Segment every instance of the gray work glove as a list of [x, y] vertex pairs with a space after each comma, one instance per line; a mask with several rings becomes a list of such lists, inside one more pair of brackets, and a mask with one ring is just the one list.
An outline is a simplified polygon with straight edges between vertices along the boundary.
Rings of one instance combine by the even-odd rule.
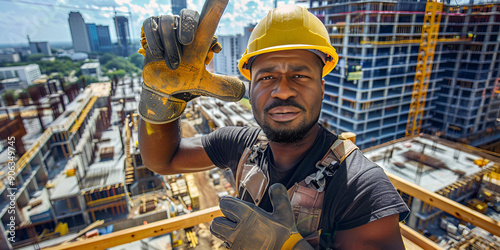
[[223, 11], [227, 4], [227, 0], [206, 0], [201, 16], [194, 10], [183, 9], [179, 16], [169, 15], [148, 18], [144, 21], [141, 34], [142, 39], [141, 43], [143, 48], [138, 51], [145, 56], [143, 67], [143, 88], [138, 112], [142, 119], [148, 122], [158, 124], [171, 122], [179, 118], [186, 106], [187, 102], [201, 95], [214, 97], [226, 101], [238, 101], [243, 97], [245, 90], [244, 84], [235, 77], [222, 76], [210, 73], [205, 69], [205, 64], [209, 64], [214, 52], [218, 53], [222, 48], [214, 35], [217, 26]]
[[222, 198], [219, 205], [221, 210], [225, 217], [216, 217], [212, 222], [210, 229], [213, 235], [224, 241], [229, 248], [236, 249], [313, 249], [302, 237], [297, 231], [293, 212], [286, 189], [282, 184], [276, 183], [269, 188], [270, 201], [273, 206], [273, 213], [268, 212], [251, 203], [228, 196]]

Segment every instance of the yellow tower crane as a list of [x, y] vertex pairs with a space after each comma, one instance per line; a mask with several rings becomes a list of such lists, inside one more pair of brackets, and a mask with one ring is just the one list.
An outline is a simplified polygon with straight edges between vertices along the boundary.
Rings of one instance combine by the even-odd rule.
[[436, 45], [438, 38], [439, 30], [443, 7], [443, 4], [434, 0], [428, 0], [426, 6], [419, 51], [415, 77], [409, 113], [405, 136], [415, 135], [419, 133], [424, 113], [427, 91], [431, 74]]

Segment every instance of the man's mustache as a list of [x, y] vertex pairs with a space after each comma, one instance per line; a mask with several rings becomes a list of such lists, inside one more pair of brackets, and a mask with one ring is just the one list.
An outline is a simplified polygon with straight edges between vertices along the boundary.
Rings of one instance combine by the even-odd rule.
[[304, 107], [296, 102], [295, 100], [290, 99], [284, 100], [278, 99], [270, 104], [264, 108], [264, 112], [269, 112], [271, 109], [282, 106], [292, 106], [298, 108], [303, 111], [305, 112], [306, 111]]

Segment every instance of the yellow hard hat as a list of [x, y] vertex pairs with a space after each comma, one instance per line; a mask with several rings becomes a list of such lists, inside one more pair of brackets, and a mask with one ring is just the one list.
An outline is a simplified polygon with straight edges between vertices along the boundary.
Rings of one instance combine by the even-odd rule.
[[249, 59], [255, 56], [266, 53], [285, 50], [304, 49], [313, 51], [319, 51], [326, 55], [325, 66], [324, 64], [322, 76], [326, 75], [334, 68], [338, 61], [338, 56], [335, 49], [331, 45], [328, 32], [322, 22], [305, 8], [300, 6], [286, 5], [277, 8], [269, 12], [255, 27], [250, 36], [248, 46], [239, 62], [239, 69], [242, 75], [249, 80], [251, 79], [250, 70]]

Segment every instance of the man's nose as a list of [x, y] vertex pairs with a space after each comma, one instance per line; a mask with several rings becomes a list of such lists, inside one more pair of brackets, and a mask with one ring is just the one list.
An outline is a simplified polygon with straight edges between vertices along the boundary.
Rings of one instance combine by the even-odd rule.
[[285, 100], [291, 97], [296, 97], [297, 93], [290, 81], [286, 76], [281, 76], [275, 86], [271, 94], [271, 97], [280, 99]]

